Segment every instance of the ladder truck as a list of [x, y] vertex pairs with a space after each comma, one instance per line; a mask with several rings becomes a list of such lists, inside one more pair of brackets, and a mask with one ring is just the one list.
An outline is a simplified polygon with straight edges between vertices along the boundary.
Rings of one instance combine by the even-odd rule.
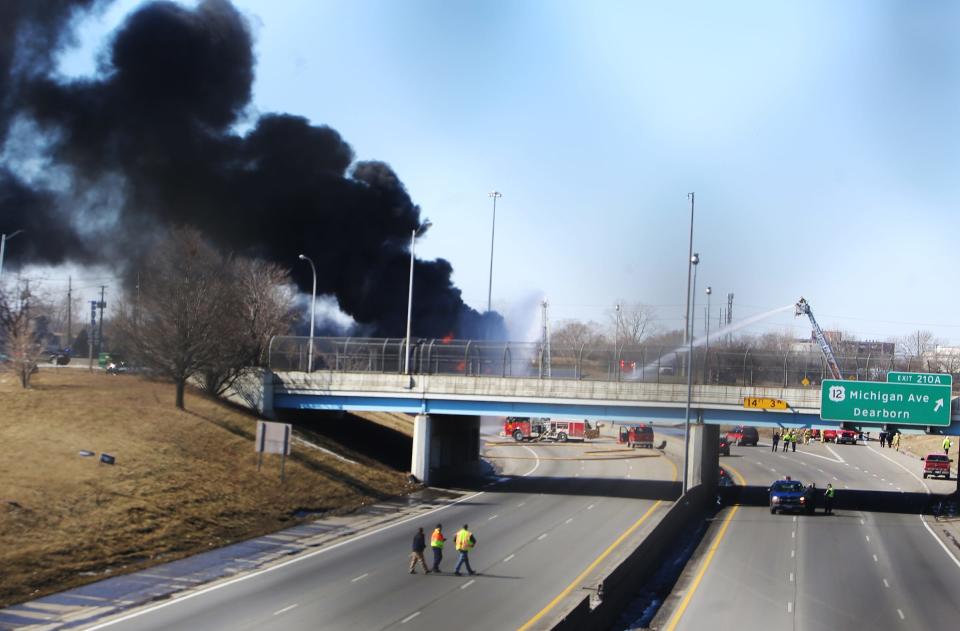
[[809, 303], [802, 296], [795, 306], [795, 316], [807, 315], [810, 321], [830, 372], [833, 379], [843, 379], [838, 363], [830, 345], [821, 328], [816, 321]]

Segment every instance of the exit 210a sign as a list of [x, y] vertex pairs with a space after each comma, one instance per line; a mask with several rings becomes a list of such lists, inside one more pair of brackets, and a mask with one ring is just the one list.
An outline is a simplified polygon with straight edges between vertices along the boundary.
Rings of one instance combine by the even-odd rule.
[[924, 385], [909, 383], [869, 382], [835, 380], [823, 380], [821, 388], [821, 419], [826, 420], [866, 423], [926, 426], [930, 425], [945, 426], [950, 424], [951, 390], [950, 385]]

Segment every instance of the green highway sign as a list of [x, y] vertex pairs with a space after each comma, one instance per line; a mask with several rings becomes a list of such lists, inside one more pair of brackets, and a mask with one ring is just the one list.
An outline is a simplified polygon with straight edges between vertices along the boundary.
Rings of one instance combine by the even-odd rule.
[[946, 426], [950, 424], [951, 404], [951, 387], [947, 385], [925, 385], [909, 383], [871, 382], [836, 380], [823, 380], [821, 390], [821, 419], [859, 423], [889, 423], [897, 425]]
[[892, 371], [887, 373], [887, 382], [892, 383], [906, 383], [932, 385], [945, 385], [952, 386], [952, 375], [948, 374], [932, 373], [921, 373], [899, 372]]

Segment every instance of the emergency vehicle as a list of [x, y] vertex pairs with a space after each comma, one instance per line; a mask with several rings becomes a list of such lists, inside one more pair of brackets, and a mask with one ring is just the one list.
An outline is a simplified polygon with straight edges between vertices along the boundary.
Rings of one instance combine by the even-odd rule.
[[556, 420], [544, 418], [508, 417], [504, 423], [504, 435], [513, 437], [514, 441], [547, 441], [566, 442], [570, 440], [584, 440], [598, 438], [601, 424], [594, 426], [587, 420], [578, 421], [572, 420]]
[[654, 440], [652, 426], [642, 424], [619, 426], [618, 443], [625, 444], [629, 447], [633, 448], [637, 447], [652, 448]]

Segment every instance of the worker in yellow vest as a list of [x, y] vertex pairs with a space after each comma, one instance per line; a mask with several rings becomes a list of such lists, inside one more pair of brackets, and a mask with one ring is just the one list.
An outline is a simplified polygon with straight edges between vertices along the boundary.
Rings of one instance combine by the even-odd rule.
[[431, 536], [430, 543], [433, 554], [432, 572], [442, 573], [439, 566], [443, 556], [443, 547], [446, 540], [442, 532], [442, 525], [438, 523]]
[[460, 567], [464, 565], [471, 576], [477, 574], [471, 568], [469, 560], [469, 553], [476, 543], [475, 537], [469, 530], [467, 524], [464, 524], [462, 529], [457, 533], [455, 541], [455, 547], [459, 555], [454, 574], [460, 576]]
[[949, 454], [949, 449], [951, 448], [952, 444], [949, 438], [950, 437], [945, 437], [942, 444], [945, 456]]

